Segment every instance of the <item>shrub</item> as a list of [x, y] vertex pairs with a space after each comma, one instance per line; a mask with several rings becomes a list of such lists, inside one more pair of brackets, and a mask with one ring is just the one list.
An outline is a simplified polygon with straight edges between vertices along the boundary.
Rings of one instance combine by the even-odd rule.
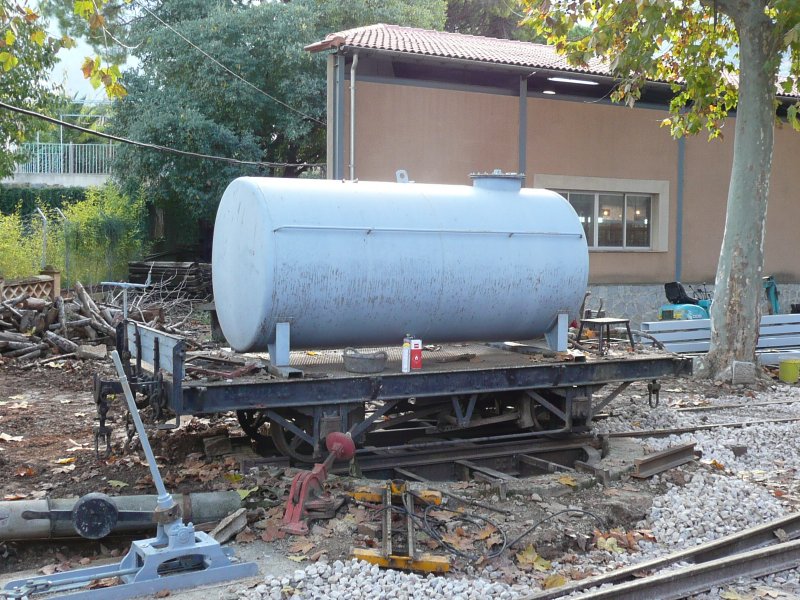
[[[66, 221], [52, 209], [40, 205], [48, 220], [46, 263], [61, 270], [63, 285], [67, 286], [79, 280], [86, 284], [92, 284], [109, 279], [125, 279], [127, 275], [127, 261], [139, 258], [145, 251], [143, 224], [144, 220], [144, 203], [142, 199], [132, 200], [122, 194], [114, 184], [108, 183], [101, 187], [87, 189], [85, 198], [62, 206]], [[43, 223], [37, 214], [23, 216], [24, 208], [20, 203], [13, 214], [0, 217], [0, 273], [8, 279], [37, 274], [41, 265]]]

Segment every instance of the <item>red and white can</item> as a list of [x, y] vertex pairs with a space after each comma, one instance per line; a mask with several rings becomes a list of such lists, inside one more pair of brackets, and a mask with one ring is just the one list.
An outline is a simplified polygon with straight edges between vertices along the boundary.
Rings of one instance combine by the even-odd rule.
[[418, 370], [422, 368], [422, 340], [418, 339], [410, 339], [410, 366], [411, 370]]

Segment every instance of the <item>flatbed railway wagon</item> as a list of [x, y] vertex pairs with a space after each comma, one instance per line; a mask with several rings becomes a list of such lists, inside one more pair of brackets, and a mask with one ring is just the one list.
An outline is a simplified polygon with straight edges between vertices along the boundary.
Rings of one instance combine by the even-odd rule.
[[[127, 320], [118, 328], [117, 345], [129, 369], [128, 375], [142, 406], [151, 405], [155, 419], [175, 426], [181, 416], [235, 411], [245, 433], [264, 447], [268, 438], [279, 452], [300, 463], [320, 459], [325, 437], [333, 431], [349, 432], [358, 445], [437, 447], [459, 438], [475, 443], [586, 431], [594, 415], [632, 382], [653, 381], [691, 373], [691, 360], [652, 350], [582, 357], [567, 352], [569, 323], [578, 318], [588, 279], [588, 251], [584, 230], [573, 208], [559, 195], [549, 191], [522, 188], [520, 175], [497, 173], [473, 175], [473, 186], [240, 178], [231, 183], [221, 201], [215, 225], [212, 264], [215, 308], [233, 360], [221, 361], [187, 352], [185, 340]], [[359, 373], [345, 370], [342, 353], [349, 347], [387, 354], [377, 373]], [[101, 420], [98, 437], [109, 439], [105, 423], [109, 394], [119, 391], [119, 382], [95, 378], [95, 395]], [[400, 346], [409, 335], [424, 342], [422, 369], [403, 372]], [[200, 379], [186, 377], [187, 372], [227, 369], [230, 376]]]

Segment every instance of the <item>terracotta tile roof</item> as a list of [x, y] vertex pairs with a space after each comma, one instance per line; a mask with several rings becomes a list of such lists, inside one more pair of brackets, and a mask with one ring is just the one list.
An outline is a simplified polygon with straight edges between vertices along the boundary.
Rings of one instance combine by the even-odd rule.
[[609, 75], [609, 70], [601, 59], [593, 59], [586, 68], [568, 65], [566, 58], [557, 54], [554, 47], [548, 45], [399, 26], [383, 24], [376, 24], [330, 34], [322, 41], [307, 46], [306, 50], [316, 52], [346, 46], [369, 49], [393, 51], [426, 56], [472, 60], [482, 62], [525, 67], [540, 68], [605, 75]]

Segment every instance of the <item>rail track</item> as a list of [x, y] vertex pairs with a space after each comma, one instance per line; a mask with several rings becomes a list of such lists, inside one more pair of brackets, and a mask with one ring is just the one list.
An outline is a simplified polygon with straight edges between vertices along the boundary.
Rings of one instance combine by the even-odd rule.
[[[621, 569], [593, 578], [572, 583], [564, 587], [527, 596], [522, 600], [549, 600], [609, 584], [614, 586], [587, 592], [579, 597], [583, 600], [667, 600], [684, 598], [743, 577], [758, 577], [796, 567], [800, 561], [800, 514], [795, 513], [714, 541]], [[689, 566], [665, 572], [657, 572], [680, 562], [694, 563]]]

